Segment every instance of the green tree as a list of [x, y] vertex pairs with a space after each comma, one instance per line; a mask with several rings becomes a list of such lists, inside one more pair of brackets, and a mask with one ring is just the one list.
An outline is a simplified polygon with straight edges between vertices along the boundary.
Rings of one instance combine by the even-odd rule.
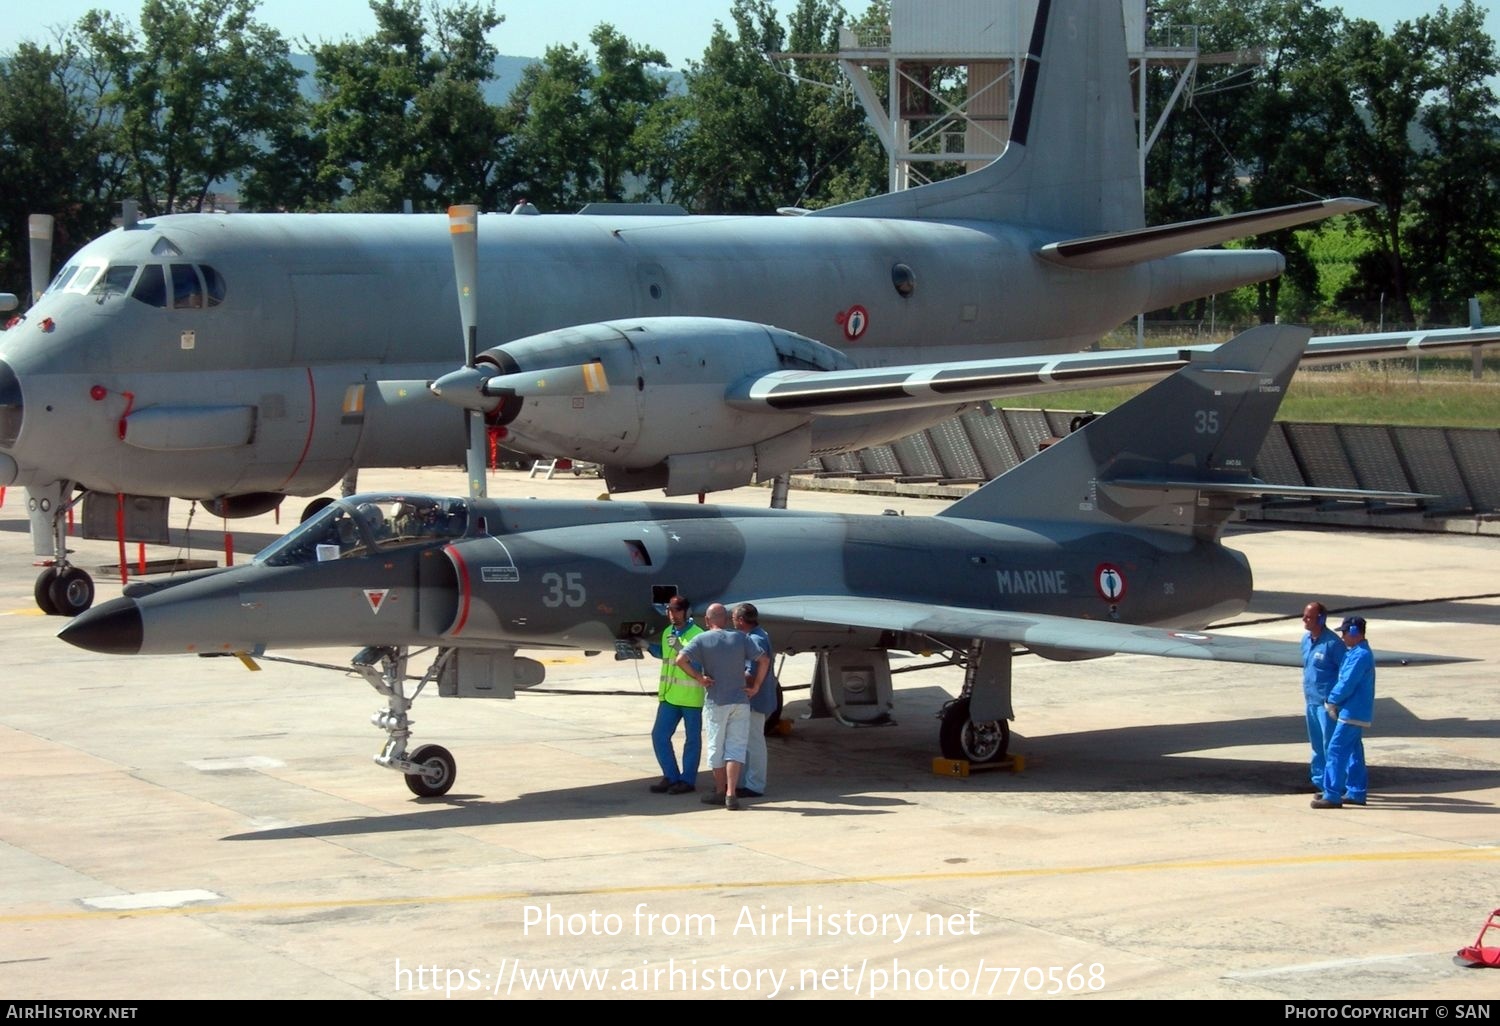
[[[676, 125], [663, 71], [668, 65], [661, 51], [633, 43], [608, 24], [601, 24], [589, 35], [594, 58], [576, 46], [550, 46], [541, 62], [527, 68], [512, 100], [517, 140], [517, 166], [524, 172], [519, 188], [530, 200], [546, 209], [572, 209], [591, 201], [621, 202], [631, 199], [663, 197], [668, 175], [661, 156], [674, 144]], [[629, 180], [641, 181], [634, 193], [626, 194]]]
[[1412, 324], [1416, 319], [1411, 301], [1405, 232], [1416, 198], [1421, 156], [1411, 136], [1425, 94], [1430, 86], [1429, 38], [1420, 24], [1400, 21], [1388, 36], [1372, 21], [1354, 20], [1349, 25], [1327, 68], [1321, 95], [1331, 110], [1333, 131], [1330, 137], [1350, 191], [1371, 198], [1377, 206], [1367, 214], [1373, 248], [1360, 262], [1358, 278], [1339, 295], [1342, 301], [1360, 306], [1367, 319], [1381, 302], [1401, 323]]
[[675, 181], [679, 196], [697, 209], [716, 212], [763, 213], [785, 205], [813, 207], [865, 195], [884, 187], [883, 161], [858, 105], [852, 101], [833, 60], [792, 58], [772, 65], [768, 53], [834, 54], [839, 26], [848, 22], [842, 6], [829, 0], [800, 0], [783, 27], [769, 0], [736, 0], [730, 11], [734, 34], [718, 22], [701, 61], [692, 63], [686, 73], [687, 93], [683, 114], [688, 127]]
[[24, 42], [0, 60], [0, 290], [29, 295], [29, 250], [27, 220], [31, 213], [50, 213], [56, 218], [54, 257], [67, 257], [77, 247], [108, 228], [121, 183], [123, 164], [111, 147], [111, 137], [97, 100], [99, 85], [95, 72], [66, 34], [53, 47]]
[[91, 61], [108, 75], [100, 100], [116, 132], [116, 143], [126, 159], [128, 184], [146, 214], [201, 209], [212, 184], [253, 169], [263, 153], [263, 141], [296, 110], [296, 73], [290, 62], [288, 47], [281, 34], [254, 19], [255, 0], [144, 0], [139, 31], [107, 12], [92, 10], [79, 22], [77, 32]]
[[378, 29], [369, 37], [322, 44], [313, 48], [320, 97], [312, 112], [312, 139], [306, 144], [320, 155], [314, 200], [346, 192], [340, 207], [357, 210], [396, 210], [406, 198], [423, 208], [468, 201], [495, 209], [508, 186], [509, 123], [503, 110], [485, 101], [482, 86], [494, 78], [495, 50], [487, 35], [504, 21], [490, 3], [434, 6], [425, 16], [419, 0], [370, 0]]
[[1418, 30], [1428, 40], [1431, 93], [1418, 121], [1431, 141], [1418, 156], [1419, 189], [1407, 238], [1415, 283], [1429, 320], [1461, 322], [1466, 318], [1465, 298], [1493, 289], [1500, 278], [1500, 119], [1496, 115], [1496, 96], [1490, 84], [1500, 72], [1494, 41], [1484, 30], [1484, 12], [1466, 0], [1453, 10], [1441, 6], [1435, 14], [1418, 19]]

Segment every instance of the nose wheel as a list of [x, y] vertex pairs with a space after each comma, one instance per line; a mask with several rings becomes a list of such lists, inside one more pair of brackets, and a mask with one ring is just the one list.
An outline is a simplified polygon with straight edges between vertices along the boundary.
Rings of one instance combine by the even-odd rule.
[[456, 762], [448, 750], [438, 745], [422, 745], [410, 754], [409, 761], [421, 769], [417, 772], [409, 772], [404, 775], [406, 786], [418, 797], [436, 797], [446, 794], [456, 781]]
[[73, 617], [89, 609], [95, 597], [94, 581], [87, 572], [69, 563], [66, 542], [66, 513], [78, 500], [69, 498], [73, 490], [72, 482], [57, 482], [42, 489], [28, 489], [28, 512], [34, 537], [45, 528], [50, 533], [53, 564], [40, 573], [34, 584], [34, 598], [39, 609], [48, 615]]
[[[53, 574], [47, 586], [48, 596], [54, 615], [73, 617], [91, 608], [95, 594], [94, 582], [88, 573], [77, 567], [68, 566], [61, 568], [52, 568]], [[40, 577], [37, 588], [41, 587]]]

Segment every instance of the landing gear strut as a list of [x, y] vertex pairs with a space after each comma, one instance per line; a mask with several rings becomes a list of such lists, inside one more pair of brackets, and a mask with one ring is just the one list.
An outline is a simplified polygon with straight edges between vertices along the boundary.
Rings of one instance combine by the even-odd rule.
[[409, 655], [406, 646], [365, 648], [354, 658], [353, 665], [379, 694], [387, 698], [388, 706], [371, 717], [372, 724], [386, 732], [387, 740], [380, 754], [373, 757], [377, 764], [402, 773], [409, 791], [420, 797], [439, 797], [449, 792], [456, 780], [456, 761], [448, 750], [439, 745], [423, 745], [408, 754], [407, 745], [413, 724], [408, 715], [411, 705], [428, 683], [436, 679], [455, 651], [451, 649], [442, 650], [408, 697], [405, 692], [406, 671]]

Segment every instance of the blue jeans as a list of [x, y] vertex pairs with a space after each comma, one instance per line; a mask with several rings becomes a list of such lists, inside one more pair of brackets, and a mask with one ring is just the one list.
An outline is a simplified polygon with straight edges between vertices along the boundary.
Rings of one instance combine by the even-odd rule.
[[[653, 749], [664, 778], [671, 782], [683, 782], [695, 786], [700, 764], [702, 740], [702, 709], [677, 706], [667, 702], [659, 702], [652, 732]], [[680, 773], [672, 739], [680, 722], [684, 723], [686, 734], [683, 751], [682, 767]]]
[[1340, 803], [1345, 797], [1360, 800], [1366, 797], [1368, 778], [1362, 739], [1363, 729], [1340, 719], [1330, 733], [1324, 772], [1324, 799]]

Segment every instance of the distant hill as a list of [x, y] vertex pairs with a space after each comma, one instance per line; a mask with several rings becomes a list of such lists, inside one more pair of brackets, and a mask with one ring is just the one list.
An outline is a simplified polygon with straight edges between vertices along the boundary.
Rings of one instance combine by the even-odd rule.
[[[539, 62], [541, 58], [499, 55], [495, 63], [496, 77], [487, 84], [484, 91], [486, 100], [497, 105], [505, 102], [518, 84], [526, 67]], [[314, 74], [316, 67], [315, 59], [309, 54], [291, 54], [290, 60], [294, 68], [300, 73], [299, 88], [304, 97], [313, 100], [318, 98]]]

